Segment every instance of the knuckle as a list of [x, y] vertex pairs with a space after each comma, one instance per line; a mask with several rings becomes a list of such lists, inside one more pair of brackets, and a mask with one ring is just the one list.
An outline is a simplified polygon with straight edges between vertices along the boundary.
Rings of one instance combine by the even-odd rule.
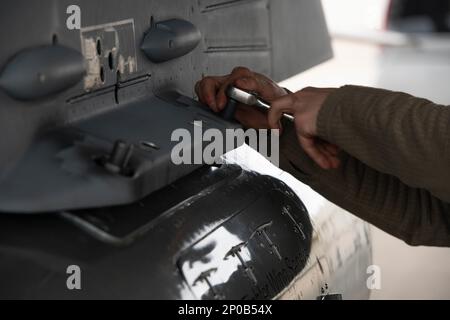
[[254, 87], [261, 87], [261, 86], [258, 82], [255, 77], [248, 77], [244, 79], [248, 80], [247, 81], [248, 83], [249, 84]]
[[235, 73], [244, 74], [250, 74], [250, 70], [248, 68], [241, 66], [237, 66], [239, 67], [236, 67], [232, 70], [232, 74], [237, 74]]
[[220, 87], [218, 91], [219, 94], [225, 94], [225, 91], [228, 86], [231, 83], [228, 81], [224, 83], [220, 86]]
[[213, 82], [214, 80], [212, 76], [207, 76], [205, 77], [200, 81], [205, 84], [208, 83]]
[[269, 113], [275, 113], [279, 108], [280, 110], [281, 104], [282, 103], [278, 100], [275, 100], [277, 101], [272, 102], [271, 107], [269, 111]]
[[295, 94], [288, 94], [286, 98], [289, 104], [293, 104], [297, 99], [297, 95]]
[[283, 100], [283, 105], [287, 106], [291, 106], [294, 105], [294, 104], [297, 100], [297, 98], [295, 94], [290, 94], [286, 96], [284, 96], [282, 102]]
[[257, 88], [258, 86], [256, 80], [252, 77], [244, 76], [243, 77], [239, 77], [237, 78], [233, 81], [235, 84], [240, 83], [238, 84], [245, 85], [246, 87]]
[[290, 95], [289, 94], [290, 102], [292, 105], [296, 105], [300, 104], [304, 97], [304, 94], [300, 91]]

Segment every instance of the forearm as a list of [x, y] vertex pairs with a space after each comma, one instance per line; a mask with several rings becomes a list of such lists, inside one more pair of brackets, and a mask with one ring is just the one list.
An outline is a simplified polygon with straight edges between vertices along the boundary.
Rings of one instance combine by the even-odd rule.
[[433, 196], [426, 190], [409, 187], [394, 176], [382, 173], [371, 168], [360, 161], [344, 152], [340, 156], [342, 163], [339, 169], [329, 170], [324, 170], [317, 166], [304, 152], [298, 144], [293, 126], [287, 125], [281, 139], [280, 154], [280, 160], [281, 168], [292, 174], [332, 202], [385, 231], [399, 238], [412, 245], [450, 246], [450, 204], [444, 202]]
[[357, 159], [378, 171], [396, 177], [409, 186], [429, 190], [432, 194], [445, 201], [450, 202], [450, 107], [435, 104], [427, 100], [413, 97], [407, 94], [372, 88], [352, 86], [345, 86], [330, 95], [322, 107], [317, 122], [318, 135], [328, 141], [335, 144]]

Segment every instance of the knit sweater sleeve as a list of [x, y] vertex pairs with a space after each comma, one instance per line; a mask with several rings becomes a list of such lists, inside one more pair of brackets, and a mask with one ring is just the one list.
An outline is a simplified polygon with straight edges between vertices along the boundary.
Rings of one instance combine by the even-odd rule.
[[[280, 166], [311, 187], [332, 202], [380, 228], [412, 245], [450, 246], [450, 208], [448, 184], [441, 180], [448, 175], [448, 167], [443, 159], [448, 159], [448, 130], [441, 119], [448, 114], [445, 107], [432, 104], [425, 100], [411, 101], [417, 99], [404, 94], [388, 92], [384, 90], [356, 87], [344, 87], [328, 98], [319, 117], [318, 127], [321, 137], [338, 145], [342, 150], [340, 154], [341, 165], [338, 169], [324, 170], [317, 166], [300, 147], [296, 136], [294, 124], [284, 121], [280, 149]], [[411, 106], [402, 112], [389, 110], [388, 105], [396, 109], [399, 103], [406, 101]], [[423, 117], [425, 121], [436, 122], [435, 127], [429, 128], [418, 120]], [[366, 109], [379, 108], [379, 111], [371, 112]], [[365, 98], [364, 92], [370, 94], [372, 99]], [[424, 159], [430, 159], [431, 164], [423, 163]], [[385, 117], [382, 112], [389, 112], [391, 116]], [[409, 135], [416, 143], [407, 140]], [[427, 105], [430, 109], [430, 114], [426, 113]], [[432, 140], [427, 147], [426, 139]], [[383, 107], [377, 107], [378, 103], [382, 103]], [[424, 109], [417, 110], [419, 104]], [[411, 120], [403, 120], [404, 116]]]
[[414, 97], [404, 93], [372, 88], [356, 86], [344, 86], [330, 95], [325, 102], [320, 111], [317, 124], [318, 135], [327, 141], [334, 143], [351, 155], [364, 163], [380, 172], [395, 176], [408, 186], [425, 189], [435, 196], [450, 203], [450, 107], [436, 104], [424, 99]]

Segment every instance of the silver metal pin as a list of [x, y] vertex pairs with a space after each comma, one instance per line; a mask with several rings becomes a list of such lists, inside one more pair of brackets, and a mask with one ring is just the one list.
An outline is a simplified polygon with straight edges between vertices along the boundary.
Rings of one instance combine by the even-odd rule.
[[[272, 106], [258, 97], [256, 95], [235, 87], [233, 86], [229, 86], [226, 91], [226, 95], [230, 98], [236, 101], [250, 106], [254, 106], [264, 110], [269, 110]], [[283, 117], [293, 122], [294, 117], [288, 114], [283, 114]]]

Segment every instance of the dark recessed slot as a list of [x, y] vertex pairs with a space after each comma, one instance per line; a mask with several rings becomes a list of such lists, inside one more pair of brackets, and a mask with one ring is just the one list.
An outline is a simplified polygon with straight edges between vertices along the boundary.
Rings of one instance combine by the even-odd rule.
[[101, 43], [100, 39], [98, 39], [96, 44], [97, 54], [100, 55], [101, 55], [102, 51]]
[[114, 57], [112, 52], [110, 52], [108, 56], [108, 63], [110, 70], [113, 70], [114, 68]]
[[100, 78], [102, 82], [105, 82], [105, 78], [104, 69], [103, 67], [100, 67]]

